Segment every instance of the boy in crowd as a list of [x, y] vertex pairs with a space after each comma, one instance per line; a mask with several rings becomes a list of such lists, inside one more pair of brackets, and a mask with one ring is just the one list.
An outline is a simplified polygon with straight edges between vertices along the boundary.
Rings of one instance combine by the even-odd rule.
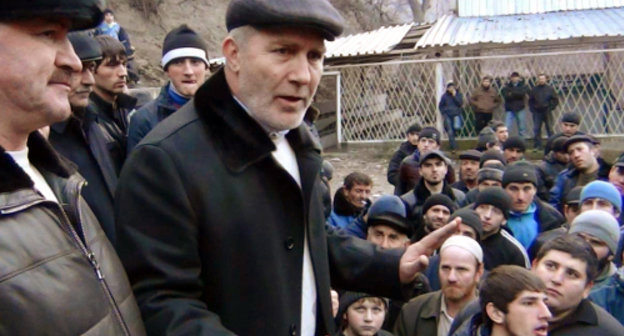
[[352, 292], [346, 292], [340, 298], [340, 305], [336, 318], [339, 330], [341, 331], [341, 336], [391, 336], [391, 334], [381, 329], [383, 323], [388, 309], [388, 304], [385, 298], [362, 293]]
[[561, 132], [553, 135], [548, 140], [544, 148], [544, 155], [546, 155], [552, 150], [553, 142], [556, 139], [562, 136], [569, 137], [576, 135], [581, 135], [585, 133], [579, 131], [579, 126], [582, 118], [580, 114], [576, 112], [565, 112], [561, 117], [560, 122], [560, 126]]

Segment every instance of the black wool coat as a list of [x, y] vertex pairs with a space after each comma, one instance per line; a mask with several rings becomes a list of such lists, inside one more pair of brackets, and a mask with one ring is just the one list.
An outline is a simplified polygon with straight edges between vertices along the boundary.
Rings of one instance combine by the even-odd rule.
[[270, 154], [276, 148], [266, 132], [234, 101], [222, 70], [210, 78], [196, 93], [195, 98], [157, 126], [138, 145], [128, 159], [121, 174], [116, 197], [116, 217], [118, 228], [118, 250], [127, 270], [149, 334], [154, 335], [289, 335], [300, 334], [301, 297], [304, 230], [307, 234], [317, 289], [317, 335], [334, 334], [330, 295], [330, 277], [332, 287], [373, 293], [388, 297], [401, 297], [398, 268], [401, 251], [382, 251], [365, 241], [325, 230], [319, 173], [321, 169], [320, 151], [304, 125], [292, 130], [285, 136], [295, 152], [301, 178], [301, 188]]

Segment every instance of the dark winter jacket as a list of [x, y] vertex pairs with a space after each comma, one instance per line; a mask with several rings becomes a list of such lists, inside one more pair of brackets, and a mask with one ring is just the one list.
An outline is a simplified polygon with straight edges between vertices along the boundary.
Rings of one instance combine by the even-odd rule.
[[[448, 336], [491, 336], [491, 330], [483, 324], [483, 318], [481, 312], [477, 312], [476, 314], [470, 316], [466, 319], [462, 320], [462, 324], [458, 326], [457, 331], [452, 326]], [[453, 322], [453, 326], [456, 324], [457, 316]], [[474, 304], [470, 305], [474, 307]], [[476, 306], [478, 307], [478, 303]]]
[[567, 164], [556, 160], [553, 152], [547, 154], [544, 158], [539, 164], [540, 169], [544, 172], [544, 179], [545, 187], [549, 190], [554, 186], [555, 180], [558, 175], [562, 171], [567, 168]]
[[174, 104], [168, 93], [171, 82], [162, 87], [160, 93], [156, 99], [144, 105], [139, 109], [132, 113], [128, 127], [128, 137], [127, 150], [129, 154], [132, 150], [140, 141], [150, 131], [161, 121], [177, 110], [177, 108]]
[[111, 243], [115, 244], [114, 204], [113, 200], [118, 178], [114, 161], [108, 149], [116, 147], [115, 139], [111, 138], [94, 120], [95, 114], [81, 110], [75, 112], [68, 120], [52, 125], [50, 129], [49, 141], [56, 150], [71, 161], [78, 167], [78, 171], [88, 182], [82, 190], [82, 195], [87, 203], [94, 213]]
[[450, 92], [446, 91], [442, 96], [438, 106], [440, 111], [443, 116], [447, 116], [451, 117], [460, 116], [462, 113], [463, 99], [463, 95], [458, 90], [454, 96]]
[[508, 82], [503, 88], [501, 92], [502, 95], [505, 100], [505, 110], [508, 111], [517, 112], [525, 108], [526, 99], [529, 92], [529, 88], [528, 88], [523, 79], [515, 85], [511, 82]]
[[487, 90], [480, 86], [473, 90], [470, 96], [470, 104], [474, 112], [481, 113], [492, 113], [501, 105], [502, 101], [500, 96], [498, 92], [494, 87], [490, 86]]
[[619, 336], [624, 335], [624, 326], [602, 308], [592, 302], [588, 299], [583, 299], [578, 306], [576, 310], [555, 326], [551, 326], [551, 330], [549, 330], [549, 335], [554, 336], [585, 336], [589, 335], [612, 336]]
[[84, 180], [67, 160], [59, 156], [38, 132], [33, 132], [28, 140], [29, 160], [41, 172], [60, 203], [47, 200], [33, 188], [33, 181], [0, 147], [0, 247], [2, 257], [0, 261], [0, 335], [145, 335], [143, 323], [129, 283], [123, 268], [112, 246], [107, 239], [89, 208], [80, 195]]
[[105, 101], [94, 92], [92, 92], [89, 99], [89, 104], [87, 108], [87, 113], [93, 115], [93, 121], [98, 124], [109, 138], [114, 140], [110, 145], [109, 152], [114, 164], [118, 176], [126, 158], [127, 142], [128, 120], [129, 115], [133, 110], [137, 100], [133, 97], [123, 94], [119, 94], [114, 105]]
[[331, 307], [330, 287], [339, 288], [393, 298], [402, 296], [398, 270], [401, 250], [380, 250], [368, 242], [326, 229], [320, 186], [321, 157], [318, 145], [303, 125], [288, 132], [286, 138], [295, 153], [300, 174], [300, 187], [272, 156], [275, 146], [268, 134], [232, 97], [223, 70], [219, 70], [199, 88], [193, 99], [170, 117], [158, 124], [131, 153], [121, 175], [116, 196], [116, 219], [118, 226], [118, 250], [128, 272], [149, 335], [273, 335], [300, 334], [302, 279], [302, 263], [306, 236], [315, 277], [317, 313], [316, 333], [320, 335], [336, 333]]
[[388, 166], [387, 173], [387, 181], [396, 188], [399, 182], [399, 168], [404, 158], [412, 154], [417, 150], [417, 146], [413, 145], [408, 141], [404, 141], [394, 153], [391, 158]]
[[551, 86], [547, 85], [538, 85], [533, 87], [529, 93], [529, 106], [532, 113], [542, 113], [549, 112], [553, 110], [558, 106], [559, 102], [558, 97], [555, 91]]
[[[553, 186], [550, 191], [550, 196], [549, 203], [561, 211], [562, 209], [562, 202], [566, 194], [576, 186], [579, 173], [577, 169], [572, 166], [569, 168], [565, 169], [558, 174], [556, 178]], [[597, 159], [599, 166], [597, 176], [599, 180], [608, 180], [608, 176], [611, 166], [601, 158]]]
[[483, 256], [484, 268], [489, 271], [501, 265], [515, 265], [527, 268], [530, 268], [530, 260], [523, 246], [513, 236], [513, 235], [504, 228], [501, 228], [498, 232], [482, 240], [481, 244], [483, 251]]
[[441, 306], [442, 294], [439, 290], [434, 292], [428, 293], [415, 298], [403, 306], [395, 324], [394, 334], [398, 336], [437, 336], [437, 330]]
[[618, 272], [610, 277], [606, 284], [597, 290], [592, 290], [590, 293], [589, 298], [592, 302], [606, 310], [608, 312], [622, 324], [624, 325], [624, 269], [620, 269]]

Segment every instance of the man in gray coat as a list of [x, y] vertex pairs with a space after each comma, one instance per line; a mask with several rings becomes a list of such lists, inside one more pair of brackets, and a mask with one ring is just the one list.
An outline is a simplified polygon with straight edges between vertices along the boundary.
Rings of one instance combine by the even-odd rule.
[[129, 274], [149, 335], [316, 335], [335, 334], [331, 311], [330, 286], [387, 297], [401, 297], [401, 284], [409, 283], [424, 266], [427, 255], [456, 229], [458, 222], [454, 222], [404, 250], [380, 250], [370, 243], [326, 229], [321, 196], [321, 151], [302, 121], [316, 91], [322, 72], [325, 39], [333, 39], [342, 32], [343, 19], [327, 0], [232, 0], [227, 10], [226, 23], [229, 33], [221, 46], [226, 65], [200, 87], [192, 100], [153, 129], [134, 150], [122, 171], [116, 199], [116, 219], [119, 230], [118, 249]]

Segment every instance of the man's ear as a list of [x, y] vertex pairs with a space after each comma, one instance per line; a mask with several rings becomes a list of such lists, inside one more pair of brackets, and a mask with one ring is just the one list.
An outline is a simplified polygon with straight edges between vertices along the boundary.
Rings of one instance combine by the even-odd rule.
[[226, 65], [230, 70], [234, 72], [238, 72], [240, 68], [240, 48], [231, 36], [225, 38], [222, 44], [222, 52], [226, 60]]
[[505, 315], [502, 311], [497, 308], [492, 302], [489, 302], [486, 306], [486, 312], [491, 321], [497, 324], [502, 324], [504, 323]]
[[595, 282], [591, 281], [587, 283], [584, 290], [583, 291], [583, 297], [584, 299], [588, 297], [591, 290]]

